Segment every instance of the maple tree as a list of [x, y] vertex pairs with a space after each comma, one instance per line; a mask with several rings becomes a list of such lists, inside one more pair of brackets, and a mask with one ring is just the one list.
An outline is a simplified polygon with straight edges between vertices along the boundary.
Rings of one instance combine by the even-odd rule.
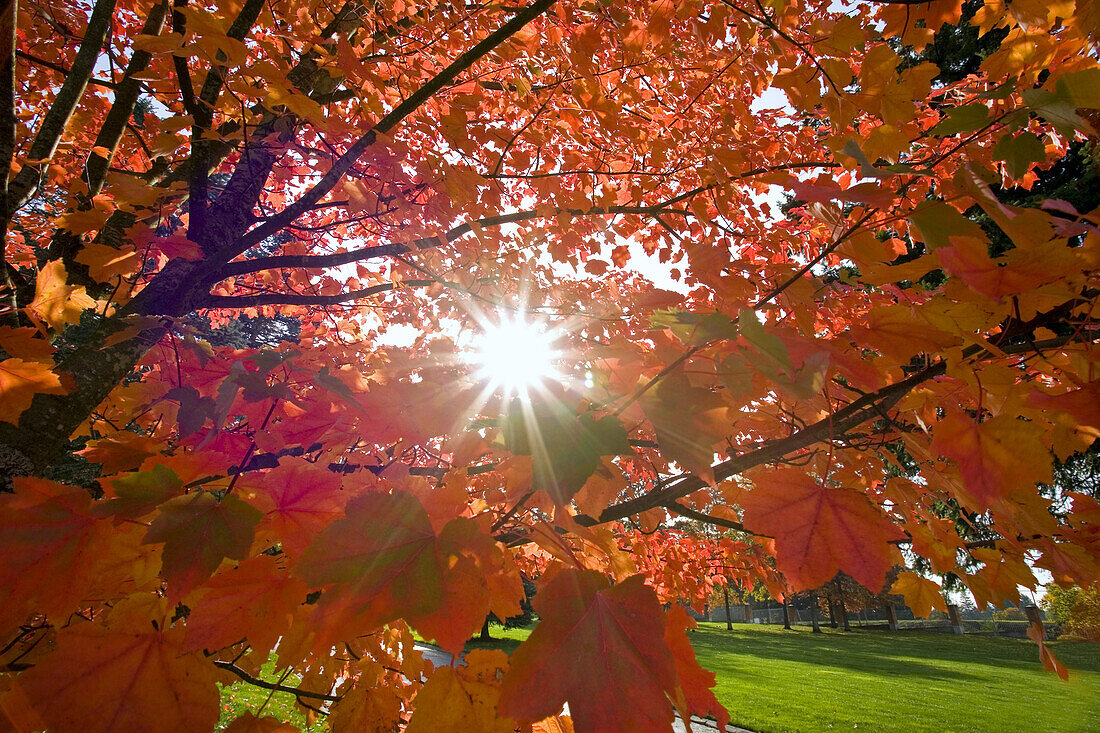
[[[1003, 202], [1003, 191], [1028, 188], [1076, 142], [1097, 140], [1099, 6], [1084, 0], [987, 0], [964, 17], [960, 0], [891, 0], [841, 7], [827, 0], [535, 0], [529, 4], [103, 0], [7, 0], [0, 15], [0, 162], [12, 172], [0, 184], [4, 263], [0, 342], [0, 551], [4, 555], [0, 708], [15, 730], [202, 730], [218, 720], [218, 680], [285, 689], [340, 729], [667, 730], [675, 710], [725, 718], [683, 633], [690, 622], [671, 601], [703, 599], [722, 583], [763, 584], [777, 597], [820, 585], [842, 571], [877, 592], [905, 548], [938, 574], [955, 574], [981, 605], [1017, 600], [1039, 566], [1067, 587], [1100, 581], [1100, 504], [1086, 492], [1043, 493], [1053, 462], [1089, 448], [1100, 432], [1097, 311], [1100, 214], [1050, 197], [1030, 207]], [[547, 326], [562, 372], [519, 398], [491, 388], [468, 348], [468, 335], [516, 317]], [[456, 654], [487, 617], [519, 614], [523, 573], [537, 580], [540, 626], [512, 655], [473, 653], [468, 667], [432, 669], [413, 648], [414, 631]], [[982, 60], [945, 72], [915, 57], [948, 25], [991, 39]], [[215, 346], [210, 334], [238, 323], [270, 324], [262, 347]], [[936, 605], [926, 579], [905, 574], [895, 587], [917, 610]], [[299, 682], [284, 686], [258, 676], [271, 650]], [[652, 256], [674, 285], [655, 288], [636, 266]], [[72, 478], [58, 469], [76, 452], [97, 471]], [[786, 218], [765, 194], [776, 188], [797, 197]], [[281, 729], [278, 722], [246, 715], [232, 729]], [[694, 532], [676, 516], [732, 532], [728, 537]], [[768, 108], [768, 89], [783, 91], [789, 104]], [[1064, 671], [1042, 646], [1047, 668]]]

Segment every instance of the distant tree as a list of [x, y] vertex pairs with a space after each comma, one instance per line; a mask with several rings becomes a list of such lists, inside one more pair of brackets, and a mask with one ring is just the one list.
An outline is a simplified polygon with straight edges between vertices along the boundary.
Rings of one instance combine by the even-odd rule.
[[1065, 634], [1100, 642], [1100, 588], [1074, 586], [1067, 588], [1051, 584], [1047, 589], [1041, 605], [1046, 611], [1051, 620], [1063, 626]]

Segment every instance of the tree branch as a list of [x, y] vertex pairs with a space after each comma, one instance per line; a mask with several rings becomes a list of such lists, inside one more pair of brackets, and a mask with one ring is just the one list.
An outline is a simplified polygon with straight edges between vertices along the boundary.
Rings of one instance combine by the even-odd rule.
[[230, 672], [250, 684], [259, 687], [270, 690], [290, 693], [296, 696], [335, 702], [341, 700], [342, 696], [336, 696], [323, 693], [319, 693], [263, 680], [252, 675], [231, 662], [214, 660], [213, 665]]
[[685, 517], [716, 526], [720, 526], [758, 536], [765, 536], [750, 532], [745, 529], [742, 524], [733, 521], [712, 516], [688, 507], [674, 500], [663, 505], [665, 508]]
[[[38, 66], [52, 70], [64, 76], [68, 76], [70, 69], [58, 64], [39, 57], [19, 49], [15, 49], [15, 56]], [[96, 85], [111, 89], [116, 89], [117, 85], [111, 81], [94, 77], [88, 79], [88, 85]]]
[[[353, 291], [331, 295], [316, 295], [292, 293], [268, 293], [245, 296], [229, 296], [209, 295], [200, 303], [200, 307], [217, 308], [245, 308], [272, 305], [327, 306], [372, 296], [406, 287], [427, 287], [438, 283], [437, 280], [407, 280], [400, 283], [384, 283]], [[439, 283], [448, 287], [449, 283]]]
[[[116, 86], [115, 98], [105, 118], [86, 163], [85, 175], [89, 198], [100, 192], [112, 159], [129, 122], [144, 82], [134, 77], [146, 69], [152, 57], [148, 51], [139, 50], [134, 52], [121, 80]], [[159, 36], [167, 14], [165, 4], [159, 3], [153, 6], [142, 29], [142, 35]], [[109, 155], [105, 156], [95, 151], [100, 148], [107, 150]]]
[[228, 263], [219, 268], [212, 283], [231, 277], [265, 270], [281, 268], [323, 269], [379, 257], [401, 255], [446, 244], [479, 228], [492, 227], [567, 213], [573, 216], [598, 215], [652, 215], [656, 213], [692, 216], [692, 212], [685, 210], [666, 210], [653, 207], [614, 206], [610, 207], [594, 207], [588, 210], [576, 209], [560, 209], [548, 214], [535, 209], [490, 217], [457, 225], [441, 236], [422, 238], [406, 242], [396, 242], [327, 255], [280, 255]]
[[[716, 481], [720, 481], [761, 465], [774, 462], [789, 454], [834, 436], [841, 435], [870, 419], [880, 417], [881, 412], [891, 408], [916, 386], [946, 372], [947, 362], [942, 360], [920, 370], [907, 378], [876, 391], [864, 395], [830, 416], [795, 432], [783, 439], [761, 442], [746, 452], [713, 466]], [[609, 507], [596, 518], [580, 515], [575, 519], [581, 524], [587, 526], [614, 521], [660, 506], [666, 506], [677, 499], [707, 487], [707, 483], [693, 474], [685, 473], [667, 482], [658, 489]], [[1037, 343], [1038, 349], [1055, 348], [1074, 340], [1091, 340], [1066, 336]], [[1002, 348], [1002, 354], [1016, 355], [1032, 351], [1032, 345], [1024, 344], [1017, 347]], [[962, 358], [969, 358], [990, 352], [978, 346], [973, 346], [963, 351]]]
[[305, 192], [298, 200], [264, 223], [246, 234], [227, 251], [222, 253], [226, 262], [284, 228], [306, 212], [332, 190], [358, 159], [376, 140], [378, 135], [387, 133], [439, 91], [451, 83], [463, 72], [552, 6], [556, 0], [537, 0], [519, 12], [497, 30], [462, 54], [446, 68], [427, 82], [386, 115], [343, 154], [312, 188]]
[[72, 66], [53, 103], [43, 118], [36, 136], [26, 157], [27, 162], [9, 185], [5, 216], [11, 216], [26, 201], [37, 187], [45, 164], [53, 155], [68, 123], [85, 90], [111, 24], [113, 14], [117, 0], [98, 0], [93, 8], [86, 31]]

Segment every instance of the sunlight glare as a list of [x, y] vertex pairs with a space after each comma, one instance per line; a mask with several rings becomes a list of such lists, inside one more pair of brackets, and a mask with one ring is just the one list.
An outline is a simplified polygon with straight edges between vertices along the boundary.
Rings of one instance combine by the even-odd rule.
[[555, 334], [545, 332], [540, 326], [519, 319], [511, 321], [505, 320], [495, 325], [487, 325], [475, 357], [480, 377], [489, 380], [492, 388], [502, 390], [507, 394], [526, 394], [528, 390], [544, 380], [556, 376], [554, 361], [561, 355], [554, 348]]

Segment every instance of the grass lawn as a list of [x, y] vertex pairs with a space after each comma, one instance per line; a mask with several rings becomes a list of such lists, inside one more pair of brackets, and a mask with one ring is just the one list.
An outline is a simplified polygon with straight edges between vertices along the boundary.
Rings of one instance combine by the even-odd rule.
[[716, 696], [729, 710], [734, 722], [755, 731], [818, 731], [830, 729], [857, 729], [886, 732], [947, 731], [1037, 731], [1069, 733], [1100, 731], [1100, 646], [1084, 643], [1051, 643], [1053, 651], [1072, 671], [1068, 684], [1040, 668], [1036, 646], [1028, 640], [980, 636], [957, 636], [927, 632], [839, 631], [828, 629], [816, 636], [807, 627], [786, 631], [781, 627], [737, 624], [728, 632], [723, 624], [704, 623], [691, 635], [700, 663], [717, 674]]
[[[322, 717], [310, 727], [302, 710], [295, 705], [294, 695], [284, 692], [269, 691], [242, 682], [226, 686], [221, 685], [222, 709], [220, 718], [215, 730], [220, 731], [229, 725], [234, 719], [247, 712], [263, 717], [271, 716], [281, 721], [292, 723], [305, 733], [316, 733], [329, 729]], [[259, 677], [270, 682], [279, 682], [292, 686], [298, 683], [301, 679], [294, 675], [290, 675], [285, 678], [276, 672], [276, 656], [272, 655], [267, 663], [263, 665]]]
[[[1058, 641], [1049, 645], [1072, 673], [1068, 684], [1040, 668], [1036, 646], [1028, 640], [972, 635], [958, 636], [928, 632], [840, 631], [825, 628], [819, 636], [802, 627], [787, 632], [778, 626], [735, 624], [732, 632], [719, 623], [703, 623], [690, 636], [701, 664], [717, 674], [716, 696], [730, 711], [732, 722], [761, 733], [808, 733], [833, 729], [873, 731], [877, 733], [1039, 731], [1046, 733], [1100, 733], [1100, 645]], [[529, 628], [506, 629], [492, 627], [493, 642], [469, 642], [465, 649], [490, 648], [511, 652], [531, 633]], [[257, 710], [268, 692], [228, 687], [222, 701], [232, 703], [227, 719], [246, 709]], [[264, 712], [301, 725], [305, 721], [293, 711], [292, 696], [277, 692]], [[311, 730], [324, 730], [323, 722]]]

